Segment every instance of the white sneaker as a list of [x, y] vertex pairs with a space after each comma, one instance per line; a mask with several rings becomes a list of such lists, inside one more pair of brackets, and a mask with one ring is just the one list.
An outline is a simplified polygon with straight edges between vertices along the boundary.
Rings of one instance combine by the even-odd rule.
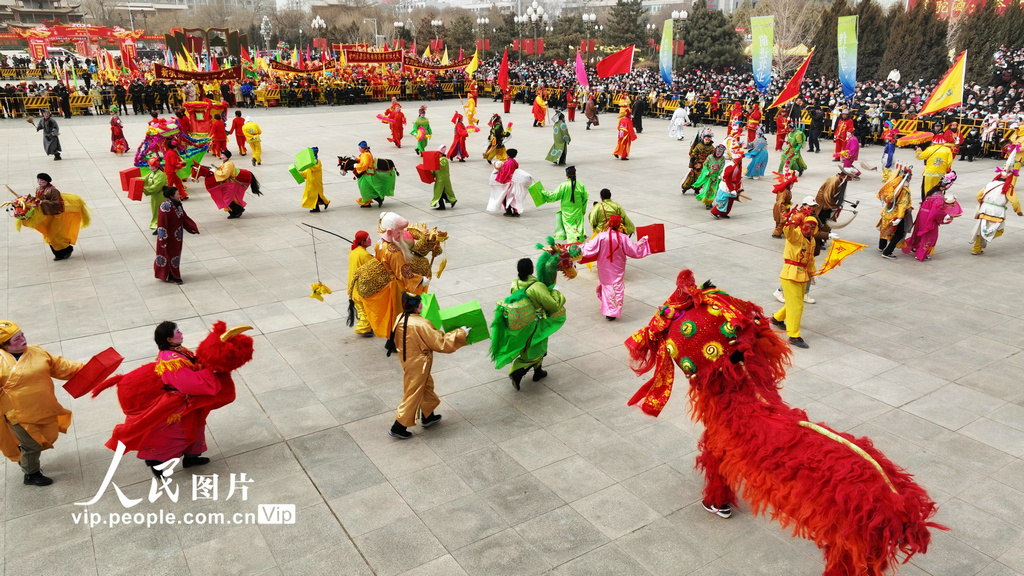
[[816, 300], [815, 299], [810, 297], [807, 293], [805, 293], [803, 299], [804, 303], [809, 304], [815, 304]]
[[784, 304], [785, 303], [785, 299], [781, 288], [778, 288], [773, 294], [774, 298], [779, 301], [779, 302]]

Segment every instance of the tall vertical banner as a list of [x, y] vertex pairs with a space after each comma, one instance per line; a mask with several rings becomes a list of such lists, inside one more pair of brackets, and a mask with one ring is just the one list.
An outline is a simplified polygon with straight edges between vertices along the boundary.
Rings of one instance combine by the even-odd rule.
[[848, 101], [854, 97], [856, 81], [857, 55], [858, 42], [857, 33], [858, 15], [839, 17], [837, 33], [839, 76], [845, 97]]
[[774, 16], [751, 17], [752, 39], [751, 51], [752, 59], [753, 75], [757, 91], [764, 95], [771, 80], [774, 39]]
[[672, 73], [674, 58], [674, 37], [673, 20], [669, 19], [664, 21], [663, 32], [661, 40], [660, 51], [659, 67], [662, 79], [670, 88], [672, 85]]

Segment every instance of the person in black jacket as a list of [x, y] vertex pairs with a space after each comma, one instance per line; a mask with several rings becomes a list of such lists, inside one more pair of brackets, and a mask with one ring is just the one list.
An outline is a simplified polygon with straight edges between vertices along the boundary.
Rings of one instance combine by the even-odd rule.
[[819, 137], [824, 127], [825, 118], [825, 114], [819, 107], [815, 107], [810, 112], [810, 122], [808, 138], [808, 152], [820, 153], [820, 146]]
[[634, 101], [632, 108], [632, 116], [634, 128], [637, 134], [641, 134], [643, 130], [643, 116], [647, 109], [647, 99], [643, 96], [637, 96]]

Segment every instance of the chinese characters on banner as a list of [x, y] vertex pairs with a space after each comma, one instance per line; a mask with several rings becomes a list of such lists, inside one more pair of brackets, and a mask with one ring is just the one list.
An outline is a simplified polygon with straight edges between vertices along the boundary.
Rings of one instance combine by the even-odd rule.
[[845, 97], [848, 101], [854, 96], [856, 82], [857, 52], [858, 42], [857, 33], [858, 15], [838, 17], [837, 36], [839, 76]]
[[751, 17], [752, 37], [751, 53], [752, 59], [753, 75], [757, 91], [764, 95], [771, 80], [774, 39], [774, 16]]
[[158, 63], [154, 63], [154, 78], [161, 80], [196, 81], [209, 81], [242, 80], [242, 66], [236, 66], [220, 70], [205, 72], [193, 72], [180, 70], [162, 65]]

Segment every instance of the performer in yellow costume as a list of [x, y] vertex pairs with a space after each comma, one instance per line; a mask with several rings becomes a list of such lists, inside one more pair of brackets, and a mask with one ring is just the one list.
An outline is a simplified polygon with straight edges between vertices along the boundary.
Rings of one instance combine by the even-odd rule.
[[251, 117], [246, 117], [242, 129], [244, 135], [253, 153], [251, 161], [253, 166], [261, 165], [261, 157], [262, 153], [261, 140], [261, 136], [262, 132], [258, 124], [253, 121]]
[[922, 151], [918, 146], [916, 150], [916, 158], [925, 161], [925, 167], [923, 173], [923, 180], [921, 192], [921, 199], [923, 203], [927, 192], [939, 184], [941, 178], [950, 172], [953, 160], [952, 144], [947, 141], [944, 135], [940, 134], [934, 137], [930, 146]]
[[362, 306], [373, 332], [379, 337], [388, 337], [394, 325], [395, 319], [401, 309], [401, 293], [406, 292], [418, 295], [426, 291], [430, 281], [427, 277], [413, 272], [411, 263], [413, 259], [411, 235], [407, 235], [408, 221], [395, 213], [385, 212], [380, 215], [378, 227], [381, 238], [374, 248], [374, 260], [368, 262], [355, 271], [353, 281], [353, 300]]
[[547, 103], [542, 96], [545, 92], [544, 88], [538, 91], [533, 104], [532, 111], [534, 119], [533, 127], [541, 127], [545, 125], [547, 113]]
[[780, 277], [785, 303], [771, 318], [771, 323], [777, 327], [787, 331], [790, 345], [802, 348], [809, 347], [802, 338], [800, 329], [807, 282], [812, 282], [815, 274], [814, 253], [814, 236], [817, 231], [818, 222], [816, 218], [793, 211], [784, 228], [786, 241], [784, 249], [784, 263]]
[[354, 324], [354, 333], [366, 336], [372, 336], [373, 332], [369, 323], [362, 303], [357, 302], [353, 299], [355, 272], [362, 266], [375, 258], [366, 249], [371, 243], [367, 231], [359, 230], [355, 235], [349, 255], [348, 282], [348, 291], [350, 302], [356, 313], [357, 320]]
[[[359, 153], [356, 166], [353, 168], [357, 178], [361, 176], [371, 169], [375, 167], [375, 160], [366, 141], [359, 142]], [[364, 204], [361, 197], [356, 201], [362, 208], [368, 208], [372, 206], [372, 200], [368, 201]]]
[[29, 346], [25, 335], [13, 321], [0, 320], [0, 418], [4, 419], [0, 431], [0, 450], [9, 460], [19, 463], [24, 475], [24, 485], [49, 486], [53, 481], [41, 473], [39, 463], [41, 451], [51, 449], [59, 434], [66, 433], [71, 423], [72, 413], [61, 405], [55, 397], [53, 378], [68, 380], [78, 373], [84, 365], [50, 353], [38, 346]]
[[12, 215], [16, 218], [15, 228], [20, 231], [22, 226], [33, 228], [42, 234], [45, 242], [49, 245], [55, 260], [64, 260], [71, 256], [81, 228], [87, 227], [90, 223], [89, 211], [83, 199], [77, 195], [60, 193], [51, 183], [52, 179], [47, 173], [41, 173], [36, 175], [38, 186], [34, 194], [20, 196], [13, 201]]
[[305, 180], [305, 184], [302, 201], [302, 207], [307, 209], [311, 212], [320, 212], [320, 206], [323, 205], [325, 211], [330, 203], [324, 194], [322, 169], [323, 170], [322, 162], [318, 159], [318, 147], [311, 148], [317, 160], [316, 164], [306, 170], [301, 172]]

